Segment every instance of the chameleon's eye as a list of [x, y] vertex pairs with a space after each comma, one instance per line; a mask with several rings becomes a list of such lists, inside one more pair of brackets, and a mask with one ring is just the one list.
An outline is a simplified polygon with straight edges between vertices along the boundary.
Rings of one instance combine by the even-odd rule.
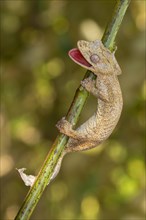
[[95, 64], [98, 63], [100, 59], [98, 55], [96, 54], [94, 54], [90, 56], [90, 60]]

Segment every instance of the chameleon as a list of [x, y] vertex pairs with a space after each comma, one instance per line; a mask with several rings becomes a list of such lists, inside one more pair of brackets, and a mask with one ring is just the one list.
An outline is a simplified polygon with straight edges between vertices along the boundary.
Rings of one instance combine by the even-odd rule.
[[119, 120], [121, 114], [123, 103], [122, 94], [117, 76], [121, 74], [121, 70], [115, 57], [114, 53], [110, 52], [110, 50], [106, 48], [100, 40], [96, 40], [91, 42], [81, 40], [77, 42], [77, 48], [72, 49], [69, 51], [69, 55], [72, 60], [81, 66], [93, 72], [97, 76], [96, 80], [92, 80], [91, 78], [87, 78], [81, 81], [81, 85], [90, 93], [97, 98], [97, 109], [95, 113], [91, 117], [75, 130], [73, 129], [71, 124], [63, 117], [56, 125], [60, 132], [70, 137], [65, 151], [66, 152], [81, 151], [90, 149], [97, 146], [107, 139], [111, 134], [116, 126]]
[[[116, 126], [119, 120], [122, 111], [123, 103], [122, 94], [117, 76], [121, 74], [121, 69], [115, 57], [115, 53], [106, 48], [100, 40], [97, 40], [89, 42], [84, 40], [77, 41], [77, 48], [74, 48], [69, 51], [69, 55], [72, 60], [79, 65], [92, 72], [96, 75], [96, 79], [94, 80], [89, 77], [81, 81], [81, 86], [97, 98], [97, 109], [93, 115], [86, 121], [76, 129], [74, 131], [72, 124], [63, 117], [56, 125], [60, 132], [68, 136], [69, 138], [66, 148], [62, 154], [59, 159], [50, 180], [54, 179], [59, 172], [62, 160], [65, 154], [71, 152], [88, 150], [97, 146], [107, 139], [111, 134]], [[35, 176], [30, 176], [34, 178], [33, 179], [23, 173], [24, 169], [17, 169], [26, 185], [32, 185], [35, 180]]]
[[66, 153], [78, 151], [82, 151], [87, 150], [93, 148], [97, 146], [107, 139], [111, 134], [116, 126], [119, 120], [122, 110], [123, 105], [123, 101], [122, 94], [119, 82], [117, 76], [121, 74], [121, 69], [115, 57], [115, 53], [106, 48], [100, 40], [90, 41], [92, 42], [81, 40], [77, 42], [77, 48], [74, 48], [69, 51], [69, 56], [74, 62], [92, 72], [96, 75], [96, 80], [89, 78], [84, 79], [81, 84], [87, 91], [97, 98], [97, 109], [95, 113], [91, 117], [75, 130], [73, 129], [72, 124], [63, 117], [56, 125], [60, 132], [68, 136], [69, 140], [65, 149], [56, 166], [53, 174], [51, 179], [54, 179], [58, 173], [60, 169], [62, 159]]

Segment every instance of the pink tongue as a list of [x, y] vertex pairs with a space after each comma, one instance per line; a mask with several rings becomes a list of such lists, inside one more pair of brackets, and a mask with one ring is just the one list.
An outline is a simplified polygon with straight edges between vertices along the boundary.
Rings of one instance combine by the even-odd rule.
[[82, 55], [80, 51], [76, 48], [74, 48], [70, 50], [68, 54], [69, 54], [70, 58], [77, 63], [81, 64], [88, 67], [92, 67], [91, 66]]

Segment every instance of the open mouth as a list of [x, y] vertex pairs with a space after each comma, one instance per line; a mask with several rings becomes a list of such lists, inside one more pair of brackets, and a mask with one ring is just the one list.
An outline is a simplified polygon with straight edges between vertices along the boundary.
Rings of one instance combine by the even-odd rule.
[[90, 67], [93, 66], [89, 63], [87, 61], [83, 56], [79, 50], [78, 48], [74, 48], [70, 50], [68, 54], [73, 61], [80, 65], [84, 67]]

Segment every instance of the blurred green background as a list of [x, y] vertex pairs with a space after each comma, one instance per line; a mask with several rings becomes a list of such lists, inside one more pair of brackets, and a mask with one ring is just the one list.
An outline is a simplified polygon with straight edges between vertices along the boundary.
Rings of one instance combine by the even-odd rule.
[[[91, 40], [100, 39], [113, 11], [115, 1], [93, 0], [56, 0], [52, 1], [42, 0], [31, 1], [13, 0], [1, 0], [1, 95], [1, 191], [1, 220], [12, 220], [18, 211], [29, 189], [24, 185], [15, 168], [27, 167], [27, 174], [37, 174], [58, 132], [54, 125], [60, 118], [66, 114], [78, 86], [86, 71], [71, 61], [67, 54], [69, 49], [76, 47], [77, 40], [82, 39]], [[116, 56], [123, 72], [119, 79], [123, 92], [124, 106], [121, 118], [112, 136], [101, 146], [86, 152], [74, 153], [66, 156], [63, 162], [61, 170], [56, 179], [47, 187], [31, 218], [35, 220], [60, 219], [137, 220], [144, 220], [145, 208], [144, 135], [145, 124], [144, 107], [146, 82], [144, 80], [145, 26], [145, 1], [135, 1], [131, 2], [117, 37], [118, 50]], [[95, 110], [96, 100], [90, 96], [81, 116], [81, 121], [85, 121]]]

